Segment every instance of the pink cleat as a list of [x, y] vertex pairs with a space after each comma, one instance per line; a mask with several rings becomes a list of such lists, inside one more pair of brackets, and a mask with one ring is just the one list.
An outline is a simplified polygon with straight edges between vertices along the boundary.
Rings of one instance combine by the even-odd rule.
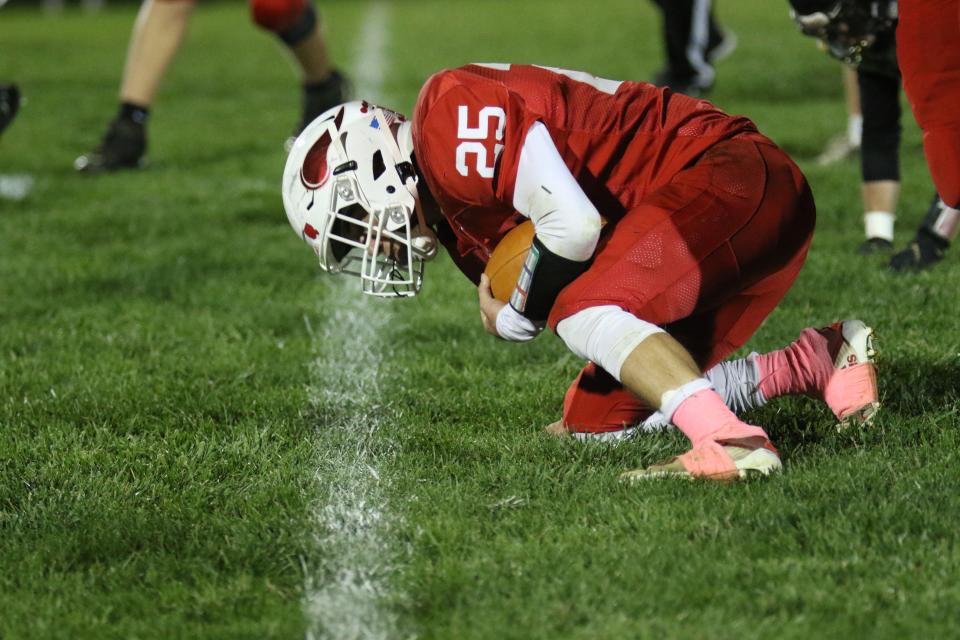
[[823, 399], [839, 420], [838, 428], [843, 429], [853, 425], [867, 424], [875, 415], [879, 407], [876, 370], [873, 358], [876, 354], [873, 344], [873, 330], [860, 320], [849, 320], [820, 330], [828, 339], [833, 357], [834, 370], [822, 392]]
[[865, 424], [872, 419], [879, 407], [873, 341], [873, 330], [860, 320], [849, 320], [818, 329], [809, 328], [802, 331], [799, 339], [784, 349], [756, 357], [760, 381], [759, 388], [766, 398], [798, 393], [809, 395], [823, 400], [839, 420], [838, 429]]

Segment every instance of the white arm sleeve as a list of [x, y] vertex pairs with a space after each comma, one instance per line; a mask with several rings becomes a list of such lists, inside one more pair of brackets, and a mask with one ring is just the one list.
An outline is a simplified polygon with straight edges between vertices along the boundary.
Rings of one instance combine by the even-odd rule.
[[583, 191], [565, 164], [551, 138], [546, 126], [540, 122], [535, 122], [527, 132], [521, 151], [513, 200], [513, 205], [516, 210], [533, 221], [536, 234], [545, 247], [558, 256], [578, 262], [590, 259], [596, 247], [601, 228], [599, 212]]

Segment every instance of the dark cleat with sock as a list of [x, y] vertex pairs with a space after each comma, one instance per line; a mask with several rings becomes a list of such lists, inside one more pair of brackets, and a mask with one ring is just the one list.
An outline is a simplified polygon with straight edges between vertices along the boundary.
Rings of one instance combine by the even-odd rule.
[[352, 93], [352, 86], [348, 79], [338, 71], [334, 70], [327, 79], [321, 82], [310, 84], [304, 86], [302, 113], [301, 121], [294, 132], [294, 138], [315, 119], [329, 109], [349, 100]]
[[915, 239], [910, 242], [907, 247], [892, 257], [889, 267], [892, 271], [898, 272], [917, 271], [928, 269], [940, 262], [945, 256], [946, 251], [950, 244], [948, 240], [935, 235], [927, 229], [920, 229]]
[[893, 245], [891, 241], [884, 238], [877, 237], [873, 237], [868, 239], [858, 248], [857, 253], [860, 255], [871, 255], [889, 252], [893, 250]]
[[143, 166], [146, 149], [145, 125], [130, 119], [117, 117], [110, 125], [100, 145], [91, 152], [80, 156], [74, 161], [74, 168], [78, 171], [85, 174], [98, 174], [116, 171], [121, 169], [136, 168]]

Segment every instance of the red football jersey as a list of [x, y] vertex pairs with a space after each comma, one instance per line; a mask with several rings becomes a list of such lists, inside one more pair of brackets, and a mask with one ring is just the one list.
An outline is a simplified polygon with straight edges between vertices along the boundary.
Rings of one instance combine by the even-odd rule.
[[544, 123], [562, 158], [583, 190], [609, 223], [603, 235], [607, 236], [624, 213], [720, 141], [758, 131], [752, 122], [742, 116], [729, 116], [711, 104], [647, 84], [599, 79], [584, 73], [527, 65], [471, 65], [438, 72], [421, 89], [413, 117], [413, 139], [417, 162], [453, 233], [439, 236], [458, 265], [475, 283], [495, 245], [522, 218], [512, 207], [517, 168], [526, 132], [535, 121]]

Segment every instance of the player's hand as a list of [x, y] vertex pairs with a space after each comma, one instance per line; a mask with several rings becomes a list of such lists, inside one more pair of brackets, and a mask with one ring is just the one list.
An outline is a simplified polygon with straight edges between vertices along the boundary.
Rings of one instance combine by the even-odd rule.
[[482, 274], [480, 280], [478, 287], [479, 303], [481, 320], [487, 333], [495, 336], [500, 337], [497, 331], [497, 316], [505, 304], [493, 297], [489, 279], [486, 274]]

